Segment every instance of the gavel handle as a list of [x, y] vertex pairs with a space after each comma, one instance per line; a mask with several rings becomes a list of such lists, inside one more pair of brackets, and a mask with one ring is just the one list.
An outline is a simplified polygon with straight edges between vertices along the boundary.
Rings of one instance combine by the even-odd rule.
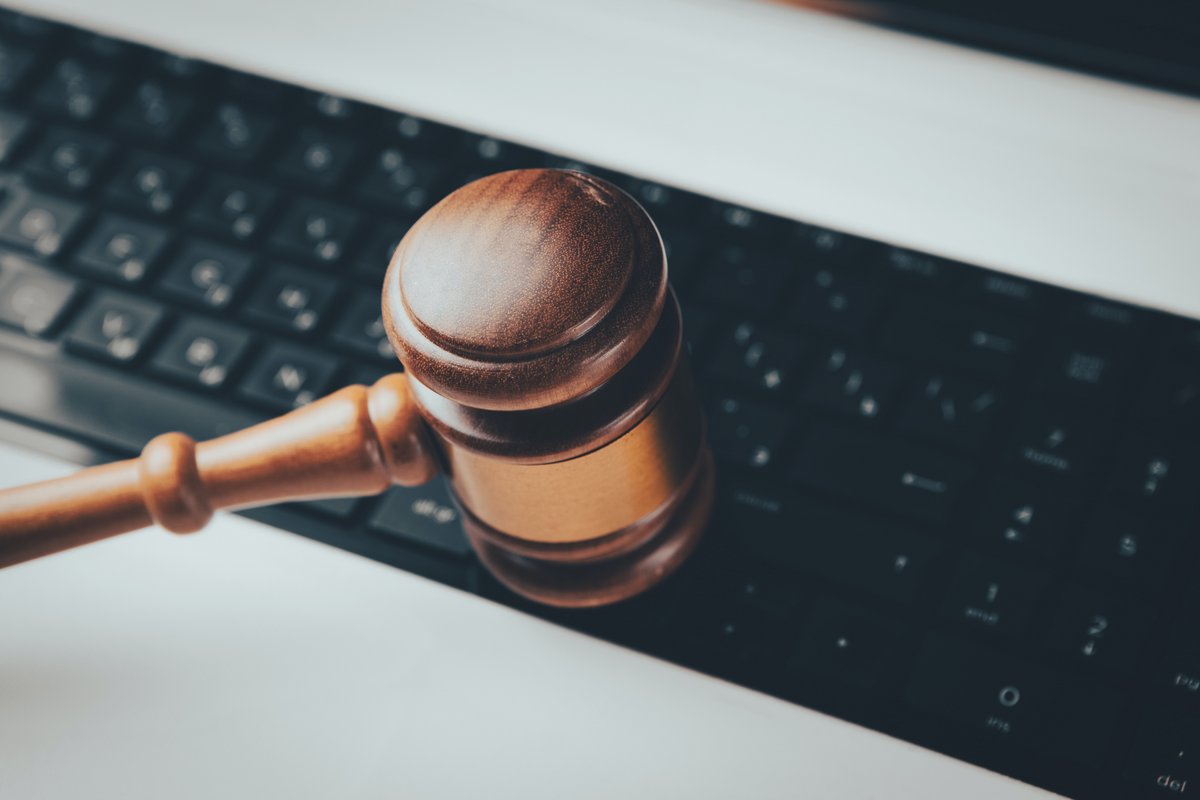
[[183, 433], [167, 433], [149, 441], [138, 458], [82, 470], [68, 477], [0, 491], [0, 568], [153, 524], [181, 534], [201, 529], [218, 509], [244, 508], [284, 501], [375, 494], [395, 483], [409, 486], [426, 482], [438, 471], [432, 448], [403, 373], [384, 376], [371, 387], [351, 386], [276, 419], [199, 444]]

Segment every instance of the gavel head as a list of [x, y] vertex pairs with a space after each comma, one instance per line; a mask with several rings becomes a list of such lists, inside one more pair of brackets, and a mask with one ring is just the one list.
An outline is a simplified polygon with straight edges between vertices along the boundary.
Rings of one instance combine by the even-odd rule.
[[662, 242], [650, 218], [633, 200], [611, 184], [586, 174], [559, 170], [519, 170], [486, 177], [456, 190], [425, 214], [404, 237], [393, 257], [384, 286], [383, 313], [389, 339], [405, 366], [419, 410], [430, 427], [472, 543], [482, 562], [508, 587], [537, 601], [562, 606], [592, 606], [618, 601], [642, 591], [672, 572], [691, 552], [711, 514], [713, 467], [683, 347], [679, 307], [669, 286]]

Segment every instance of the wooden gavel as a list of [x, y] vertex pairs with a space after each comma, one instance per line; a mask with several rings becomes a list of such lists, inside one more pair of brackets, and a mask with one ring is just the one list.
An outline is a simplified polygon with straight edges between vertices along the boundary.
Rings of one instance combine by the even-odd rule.
[[534, 600], [567, 607], [611, 603], [642, 591], [672, 572], [694, 548], [712, 510], [713, 465], [684, 352], [679, 307], [669, 286], [662, 242], [646, 211], [618, 188], [593, 176], [562, 170], [521, 170], [486, 177], [456, 190], [425, 214], [410, 230], [394, 253], [383, 287], [383, 317], [389, 339], [407, 369], [370, 386], [351, 386], [274, 420], [203, 443], [173, 432], [151, 439], [138, 458], [83, 470], [69, 477], [0, 491], [0, 567], [155, 524], [180, 534], [200, 530], [218, 509], [237, 509], [286, 501], [377, 494], [393, 484], [419, 485], [444, 470], [460, 507], [465, 531], [482, 562], [507, 586]]

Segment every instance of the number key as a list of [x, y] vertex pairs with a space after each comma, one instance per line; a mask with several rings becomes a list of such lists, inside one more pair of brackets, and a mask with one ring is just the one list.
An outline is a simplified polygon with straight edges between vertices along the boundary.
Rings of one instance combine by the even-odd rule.
[[1041, 580], [1037, 576], [1009, 566], [987, 561], [972, 554], [964, 558], [954, 576], [943, 607], [943, 613], [946, 617], [964, 622], [969, 626], [1010, 636], [1016, 636], [1022, 633], [1035, 609], [1041, 592]]
[[1052, 619], [1044, 638], [1048, 647], [1079, 666], [1099, 669], [1116, 673], [1126, 673], [1135, 666], [1141, 649], [1142, 635], [1147, 626], [1148, 621], [1145, 615], [1126, 604], [1101, 594], [1078, 588], [1068, 588], [1053, 614]]

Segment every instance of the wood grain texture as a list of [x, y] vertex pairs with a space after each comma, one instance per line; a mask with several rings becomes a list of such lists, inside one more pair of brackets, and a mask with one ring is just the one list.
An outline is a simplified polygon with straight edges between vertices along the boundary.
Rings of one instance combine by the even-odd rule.
[[370, 388], [350, 387], [273, 421], [200, 444], [177, 432], [152, 439], [138, 459], [87, 470], [65, 479], [0, 492], [0, 567], [154, 523], [181, 534], [201, 529], [217, 510], [317, 498], [377, 494], [393, 484], [416, 485], [429, 479], [444, 464], [469, 537], [482, 561], [501, 581], [526, 597], [561, 606], [589, 606], [614, 602], [640, 592], [672, 572], [694, 548], [711, 513], [714, 472], [684, 350], [679, 307], [667, 281], [662, 241], [645, 211], [619, 189], [590, 175], [560, 170], [527, 170], [493, 175], [455, 191], [418, 221], [396, 250], [383, 293], [383, 322], [408, 372], [385, 377]]
[[182, 433], [167, 433], [150, 441], [137, 459], [86, 469], [66, 478], [0, 491], [0, 567], [154, 524], [179, 533], [195, 532], [207, 523], [216, 509], [232, 509], [313, 498], [377, 494], [392, 484], [417, 485], [430, 479], [437, 471], [432, 449], [403, 374], [382, 377], [373, 387], [352, 386], [274, 420], [199, 445]]
[[506, 411], [548, 407], [578, 399], [608, 381], [639, 352], [660, 316], [667, 290], [666, 264], [657, 230], [638, 204], [610, 183], [578, 172], [545, 169], [506, 172], [482, 178], [453, 192], [424, 215], [410, 230], [396, 250], [385, 281], [383, 309], [389, 339], [414, 378], [440, 396], [473, 408]]

